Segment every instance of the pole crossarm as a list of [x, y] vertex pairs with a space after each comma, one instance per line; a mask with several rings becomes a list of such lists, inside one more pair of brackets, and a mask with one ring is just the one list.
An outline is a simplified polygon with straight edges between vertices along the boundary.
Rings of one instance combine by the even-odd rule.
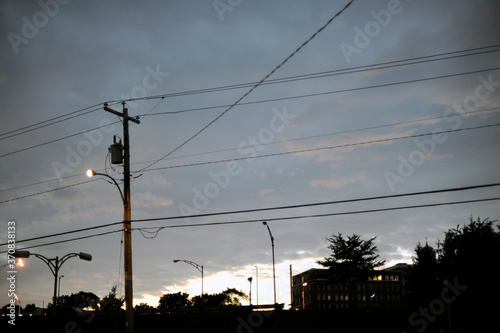
[[137, 118], [129, 117], [128, 115], [124, 115], [124, 114], [118, 111], [109, 108], [107, 103], [104, 103], [104, 105], [103, 109], [106, 111], [116, 115], [123, 118], [124, 120], [128, 120], [133, 122], [137, 124], [140, 124], [140, 120]]

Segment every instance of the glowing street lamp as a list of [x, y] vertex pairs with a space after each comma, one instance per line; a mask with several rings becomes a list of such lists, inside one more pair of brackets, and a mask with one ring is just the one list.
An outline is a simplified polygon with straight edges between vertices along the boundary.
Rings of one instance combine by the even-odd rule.
[[302, 287], [302, 296], [303, 306], [303, 310], [305, 310], [305, 287], [309, 284], [306, 282], [305, 281], [302, 285], [303, 289]]
[[[14, 257], [19, 258], [29, 258], [30, 255], [34, 255], [36, 257], [40, 259], [49, 266], [49, 268], [54, 276], [54, 289], [53, 296], [54, 306], [56, 301], [57, 296], [56, 291], [57, 293], [58, 274], [60, 267], [70, 258], [78, 256], [81, 260], [92, 261], [92, 255], [83, 252], [77, 253], [71, 253], [67, 254], [61, 258], [57, 257], [49, 259], [42, 255], [34, 253], [30, 253], [30, 251], [23, 250], [19, 250], [14, 252]], [[54, 313], [55, 311], [55, 306], [54, 307]]]
[[125, 207], [126, 203], [126, 202], [122, 191], [119, 185], [115, 179], [107, 174], [102, 173], [98, 173], [91, 169], [88, 169], [86, 173], [87, 177], [91, 178], [94, 176], [104, 176], [110, 179], [114, 184], [117, 188], [119, 192], [124, 205]]
[[[22, 260], [23, 259], [19, 259], [19, 257], [15, 263], [15, 265], [18, 265], [22, 267], [24, 266], [24, 264]], [[10, 265], [10, 263], [7, 263], [5, 264], [1, 266], [0, 265], [0, 270], [2, 270], [6, 267]]]

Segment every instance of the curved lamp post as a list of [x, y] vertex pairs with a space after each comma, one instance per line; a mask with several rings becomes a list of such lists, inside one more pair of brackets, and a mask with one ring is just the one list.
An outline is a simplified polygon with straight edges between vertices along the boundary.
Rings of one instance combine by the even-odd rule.
[[201, 287], [202, 303], [203, 301], [203, 297], [204, 293], [203, 288], [203, 278], [204, 274], [203, 265], [200, 265], [194, 262], [187, 260], [173, 260], [174, 263], [176, 263], [180, 261], [184, 262], [191, 265], [201, 272], [202, 280], [202, 289]]
[[30, 251], [20, 250], [14, 252], [14, 257], [19, 258], [28, 258], [31, 254], [38, 258], [42, 260], [44, 263], [48, 265], [51, 271], [54, 276], [54, 289], [53, 293], [54, 311], [55, 313], [55, 304], [57, 297], [58, 273], [61, 266], [70, 258], [78, 256], [81, 260], [92, 261], [92, 255], [83, 252], [77, 253], [70, 253], [65, 255], [61, 258], [57, 257], [50, 259], [42, 255], [34, 253], [30, 253]]
[[88, 171], [87, 169], [86, 175], [90, 178], [97, 175], [98, 176], [104, 176], [110, 179], [114, 184], [117, 188], [120, 194], [122, 201], [124, 204], [125, 206], [126, 202], [124, 196], [120, 187], [116, 180], [112, 177], [107, 174], [102, 173], [98, 173], [93, 170], [89, 169]]
[[273, 237], [270, 229], [268, 223], [264, 221], [263, 224], [264, 225], [267, 227], [271, 240], [272, 250], [273, 270], [273, 278], [274, 296], [274, 304], [277, 304], [276, 297], [276, 290], [275, 271], [275, 264], [274, 245], [274, 237]]
[[125, 311], [126, 331], [127, 333], [134, 332], [133, 313], [133, 286], [132, 263], [132, 247], [131, 224], [130, 186], [130, 175], [128, 163], [128, 140], [125, 140], [126, 151], [127, 149], [124, 165], [124, 188], [123, 193], [115, 178], [103, 173], [98, 173], [91, 169], [87, 170], [86, 174], [89, 178], [93, 176], [104, 176], [111, 180], [118, 190], [122, 200], [124, 211], [123, 225], [124, 229], [124, 265], [125, 299]]

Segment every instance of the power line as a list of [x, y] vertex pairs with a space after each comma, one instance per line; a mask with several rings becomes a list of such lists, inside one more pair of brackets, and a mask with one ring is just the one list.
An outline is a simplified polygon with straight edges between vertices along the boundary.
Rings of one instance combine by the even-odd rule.
[[63, 186], [57, 188], [31, 194], [18, 197], [0, 201], [0, 204], [2, 204], [17, 200], [23, 199], [35, 196], [52, 192], [77, 186], [89, 183], [95, 181], [100, 180], [96, 178], [97, 179], [91, 179], [81, 182], [69, 185]]
[[[392, 86], [403, 84], [407, 84], [426, 81], [453, 77], [467, 75], [496, 70], [500, 69], [500, 67], [493, 67], [493, 68], [450, 74], [410, 80], [394, 82], [351, 88], [315, 93], [300, 95], [295, 95], [284, 97], [274, 98], [262, 100], [238, 103], [238, 106], [250, 105], [257, 104], [281, 101], [285, 100], [307, 98], [333, 94], [350, 92]], [[160, 112], [149, 114], [149, 116], [160, 115], [164, 115], [205, 110], [231, 107], [231, 105], [218, 105], [216, 106], [201, 107], [171, 111]]]
[[[350, 92], [371, 89], [425, 81], [430, 80], [440, 79], [472, 74], [500, 69], [500, 67], [493, 67], [493, 68], [457, 73], [417, 79], [373, 85], [361, 87], [344, 89], [324, 92], [290, 96], [256, 101], [244, 102], [240, 102], [246, 94], [236, 102], [230, 105], [223, 105], [188, 109], [175, 111], [154, 113], [148, 115], [158, 115], [176, 113], [195, 111], [222, 108], [228, 108], [208, 124], [201, 129], [174, 149], [162, 157], [154, 161], [149, 165], [134, 173], [141, 172], [169, 156], [182, 147], [197, 136], [217, 120], [224, 114], [236, 106], [248, 105], [273, 102], [294, 99], [316, 97], [325, 95]], [[0, 158], [8, 156], [36, 148], [87, 133], [87, 132], [105, 127], [118, 123], [118, 121], [93, 128], [89, 130], [83, 131], [56, 139], [24, 148], [0, 155]]]
[[[328, 133], [305, 137], [278, 141], [274, 142], [259, 144], [262, 146], [275, 145], [290, 142], [313, 139], [323, 137], [356, 132], [394, 126], [404, 125], [426, 121], [440, 119], [451, 116], [466, 115], [481, 113], [500, 109], [496, 107], [494, 108], [489, 108], [480, 110], [464, 112], [460, 114], [456, 113], [444, 116], [421, 118], [413, 120], [373, 126], [337, 132]], [[80, 172], [75, 174], [61, 177], [58, 177], [42, 181], [3, 189], [0, 189], [0, 192], [23, 188], [47, 183], [55, 181], [59, 181], [71, 178], [82, 176], [83, 172]], [[176, 159], [225, 152], [237, 150], [240, 148], [226, 148], [226, 149], [197, 153], [186, 155], [171, 157], [167, 159]], [[153, 162], [153, 160], [147, 161], [131, 163], [131, 165], [145, 164]], [[205, 164], [219, 163], [217, 161], [213, 162], [210, 161]], [[180, 166], [175, 166], [175, 168], [182, 167]], [[101, 171], [105, 169], [100, 170], [96, 169], [96, 171]], [[267, 157], [263, 155], [260, 157]], [[155, 168], [150, 170], [156, 170]]]
[[[100, 108], [91, 109], [91, 110], [84, 112], [83, 111], [87, 109], [95, 107], [96, 106], [92, 106], [87, 108], [72, 112], [66, 115], [53, 118], [49, 120], [43, 121], [36, 124], [30, 125], [20, 129], [4, 133], [5, 134], [0, 134], [0, 140], [2, 140], [26, 133], [49, 126], [78, 117], [100, 110]], [[83, 112], [82, 113], [70, 116], [68, 116], [76, 112]], [[67, 118], [61, 119], [63, 117]]]
[[[341, 75], [371, 70], [376, 70], [417, 64], [435, 61], [447, 60], [467, 56], [472, 56], [500, 51], [497, 49], [491, 49], [500, 46], [500, 45], [492, 45], [437, 54], [398, 60], [374, 64], [322, 72], [298, 75], [289, 77], [267, 80], [260, 85], [264, 85], [290, 82], [309, 79], [315, 79], [335, 75]], [[99, 103], [67, 114], [55, 117], [10, 131], [0, 134], [0, 140], [27, 133], [42, 128], [100, 110]], [[231, 89], [239, 89], [249, 87], [256, 84], [256, 82], [252, 82], [218, 87], [207, 88], [189, 91], [136, 98], [127, 99], [123, 101], [132, 101], [169, 98], [203, 93], [216, 92]], [[225, 105], [165, 112], [151, 113], [158, 105], [158, 104], [145, 114], [138, 115], [142, 117], [158, 115], [179, 113], [226, 107], [231, 105]], [[112, 105], [120, 103], [121, 101], [109, 101]], [[241, 103], [238, 105], [245, 105], [248, 103]], [[61, 140], [68, 138], [64, 136]]]
[[343, 13], [355, 0], [350, 0], [345, 7], [332, 17], [321, 27], [307, 40], [301, 45], [284, 60], [269, 73], [261, 80], [254, 85], [250, 89], [231, 105], [201, 129], [184, 141], [182, 143], [165, 155], [138, 171], [139, 172], [143, 171], [147, 169], [170, 155], [180, 149], [204, 131], [218, 120], [228, 112], [235, 106], [239, 104], [244, 98], [250, 94], [261, 84], [271, 76], [294, 56], [321, 32], [337, 17]]
[[[499, 47], [500, 45], [493, 45], [484, 47], [448, 52], [444, 53], [404, 59], [391, 61], [375, 64], [359, 66], [348, 68], [293, 76], [269, 80], [264, 81], [261, 85], [267, 85], [281, 83], [285, 83], [310, 79], [316, 79], [330, 76], [357, 73], [367, 71], [377, 70], [425, 63], [429, 62], [447, 60], [461, 57], [472, 56], [500, 51], [499, 49], [489, 50], [484, 50], [486, 49]], [[124, 101], [131, 101], [148, 100], [162, 98], [166, 98], [183, 96], [195, 94], [216, 92], [234, 89], [239, 89], [249, 87], [257, 83], [255, 82], [230, 85], [182, 92], [142, 97], [128, 99]], [[181, 110], [179, 111], [174, 111], [158, 113], [139, 115], [140, 117], [166, 114], [173, 114], [191, 111], [193, 110]], [[459, 53], [483, 50], [478, 52], [463, 54]]]
[[[341, 204], [370, 201], [373, 200], [381, 200], [424, 195], [465, 191], [487, 188], [500, 186], [500, 183], [492, 183], [486, 184], [460, 187], [414, 192], [398, 194], [385, 195], [357, 198], [322, 202], [299, 204], [283, 206], [259, 208], [240, 210], [226, 211], [210, 213], [187, 215], [160, 217], [156, 218], [140, 219], [131, 220], [132, 223], [138, 223], [185, 219], [188, 218], [199, 218], [215, 216], [241, 214], [260, 212], [283, 210], [314, 207]], [[69, 234], [93, 230], [113, 226], [124, 222], [120, 221], [91, 227], [42, 236], [35, 237], [23, 240], [16, 240], [16, 243], [20, 243], [33, 241], [47, 238], [56, 237]], [[2, 243], [0, 246], [8, 245], [8, 243]], [[480, 199], [488, 201], [489, 199]]]
[[374, 200], [391, 199], [393, 198], [408, 197], [431, 194], [445, 193], [485, 188], [500, 186], [500, 183], [493, 183], [489, 184], [479, 185], [472, 186], [425, 191], [400, 194], [396, 194], [379, 196], [358, 198], [315, 203], [291, 205], [288, 206], [272, 207], [231, 211], [211, 213], [200, 214], [181, 216], [164, 217], [132, 220], [133, 223], [140, 222], [149, 222], [163, 220], [181, 219], [190, 218], [196, 218], [213, 216], [233, 214], [252, 213], [264, 211], [268, 211], [292, 209], [303, 208], [318, 206], [330, 205], [360, 202]]
[[[209, 226], [228, 225], [235, 224], [252, 223], [266, 221], [278, 221], [296, 219], [314, 218], [325, 217], [348, 215], [371, 213], [374, 213], [386, 211], [400, 210], [422, 208], [436, 207], [438, 206], [464, 204], [469, 203], [484, 202], [500, 200], [500, 197], [491, 197], [493, 198], [474, 199], [468, 200], [437, 203], [417, 205], [401, 206], [384, 208], [360, 210], [358, 211], [350, 211], [331, 213], [316, 214], [291, 216], [270, 218], [271, 217], [267, 217], [256, 219], [234, 221], [211, 222], [192, 224], [182, 224], [167, 226], [140, 228], [138, 229], [148, 229], [159, 228], [158, 232], [162, 229], [177, 228], [196, 227]], [[138, 228], [134, 228], [136, 231]]]
[[[153, 168], [143, 171], [154, 171], [178, 168], [213, 164], [252, 159], [257, 158], [263, 158], [280, 156], [294, 154], [325, 150], [349, 147], [370, 144], [387, 142], [396, 140], [400, 140], [420, 137], [432, 135], [473, 130], [492, 127], [500, 126], [500, 122], [496, 124], [490, 124], [473, 127], [450, 130], [445, 131], [410, 135], [401, 137], [380, 139], [361, 142], [350, 143], [332, 146], [312, 148], [294, 151], [282, 152], [250, 157], [243, 157], [211, 161], [200, 162], [180, 165]], [[96, 181], [99, 179], [90, 179], [85, 181], [44, 191], [0, 201], [0, 204], [31, 197], [56, 191], [88, 183], [92, 181]], [[32, 184], [32, 185], [36, 185], [57, 180], [58, 179], [54, 179]], [[417, 121], [401, 122], [404, 123], [423, 121], [421, 120], [415, 120]], [[16, 186], [16, 188], [30, 186], [30, 185]], [[482, 112], [491, 110], [497, 108], [491, 108], [493, 109], [481, 110]], [[66, 176], [65, 178], [75, 177], [76, 175]], [[390, 125], [382, 125], [385, 126], [392, 126], [397, 124], [392, 124]], [[434, 117], [438, 119], [443, 117]], [[345, 132], [336, 133], [336, 134], [345, 133]], [[5, 190], [15, 189], [14, 188], [6, 189]]]
[[74, 134], [69, 135], [56, 139], [41, 143], [28, 147], [24, 148], [14, 151], [0, 155], [0, 158], [8, 156], [22, 152], [36, 148], [37, 148], [53, 143], [83, 134], [88, 132], [94, 130], [106, 127], [120, 122], [121, 121], [118, 121], [110, 123], [104, 125], [93, 128], [89, 130], [82, 131]]
[[15, 136], [37, 130], [38, 129], [43, 128], [65, 121], [88, 114], [102, 109], [98, 106], [102, 103], [94, 104], [94, 105], [70, 112], [64, 115], [58, 116], [23, 127], [0, 134], [0, 140], [6, 139]]
[[[120, 230], [109, 231], [91, 235], [73, 238], [64, 240], [47, 243], [37, 245], [29, 246], [22, 249], [29, 249], [39, 247], [52, 245], [64, 243], [79, 240], [97, 237], [109, 234], [123, 231], [123, 229], [118, 229]], [[8, 251], [1, 251], [0, 253], [5, 253]]]
[[[415, 205], [390, 207], [384, 208], [360, 210], [356, 211], [348, 211], [332, 213], [315, 214], [280, 217], [267, 217], [263, 218], [233, 221], [211, 222], [192, 224], [182, 224], [165, 226], [142, 228], [133, 228], [132, 231], [137, 230], [144, 236], [142, 232], [148, 229], [158, 229], [154, 232], [146, 231], [149, 233], [153, 233], [154, 237], [145, 237], [148, 238], [155, 238], [158, 233], [163, 229], [196, 227], [213, 226], [228, 225], [252, 223], [259, 223], [263, 221], [273, 221], [294, 220], [310, 218], [314, 218], [338, 216], [373, 213], [388, 211], [433, 207], [481, 202], [486, 202], [500, 200], [500, 197], [494, 197], [490, 198], [474, 199], [467, 200], [438, 203]], [[97, 234], [80, 237], [26, 247], [22, 249], [27, 249], [63, 243], [77, 240], [86, 239], [123, 231], [121, 228], [120, 230], [110, 231]], [[8, 251], [1, 251], [0, 253], [5, 253]]]
[[378, 143], [382, 143], [391, 141], [407, 139], [440, 134], [456, 132], [486, 128], [500, 126], [500, 122], [496, 124], [490, 124], [473, 127], [450, 130], [428, 133], [411, 135], [393, 138], [389, 138], [373, 140], [361, 142], [350, 143], [333, 146], [312, 148], [294, 151], [282, 152], [263, 155], [259, 155], [250, 157], [243, 157], [212, 161], [208, 161], [181, 165], [152, 168], [144, 171], [154, 171], [177, 168], [221, 163], [259, 158], [273, 157], [286, 155], [295, 154], [340, 148], [350, 147], [354, 146]]

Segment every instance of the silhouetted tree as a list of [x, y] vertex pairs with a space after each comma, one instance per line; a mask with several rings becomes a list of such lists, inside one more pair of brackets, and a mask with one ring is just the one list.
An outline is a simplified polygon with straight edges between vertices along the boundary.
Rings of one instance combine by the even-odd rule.
[[108, 312], [121, 311], [122, 309], [123, 304], [125, 300], [124, 297], [117, 297], [116, 289], [117, 287], [116, 285], [111, 288], [111, 289], [110, 293], [106, 296], [102, 298], [99, 302], [100, 307], [101, 311]]
[[220, 307], [237, 306], [241, 306], [241, 300], [247, 300], [248, 296], [243, 292], [233, 288], [227, 288], [226, 290], [220, 293], [210, 294], [205, 294], [202, 299], [199, 295], [192, 298], [191, 301], [192, 305], [196, 307], [201, 307], [202, 305], [208, 307]]
[[155, 309], [154, 307], [146, 303], [141, 303], [139, 304], [134, 306], [134, 310], [151, 310]]
[[491, 221], [487, 218], [482, 220], [478, 217], [475, 222], [471, 215], [469, 224], [450, 229], [446, 232], [444, 240], [439, 243], [440, 248], [438, 252], [439, 256], [439, 263], [441, 264], [444, 278], [453, 281], [456, 277], [460, 283], [467, 286], [467, 294], [474, 299], [497, 299], [500, 295], [499, 289], [495, 285], [497, 275], [496, 272], [500, 266], [500, 233], [495, 231], [494, 224], [497, 221]]
[[329, 273], [330, 279], [336, 282], [344, 283], [350, 294], [349, 300], [356, 305], [356, 283], [366, 281], [373, 273], [374, 269], [383, 265], [386, 260], [381, 260], [377, 254], [378, 250], [374, 243], [375, 237], [363, 241], [360, 236], [354, 234], [345, 238], [339, 232], [337, 235], [333, 234], [331, 238], [325, 238], [330, 242], [329, 249], [332, 251], [330, 256], [316, 262], [329, 269]]
[[[97, 310], [97, 305], [100, 299], [98, 296], [93, 293], [89, 292], [80, 291], [80, 292], [69, 295], [62, 295], [55, 298], [55, 303], [58, 308], [67, 307], [69, 306], [74, 307], [81, 309], [88, 307], [91, 307]], [[52, 302], [48, 304], [48, 309], [51, 309], [53, 306]]]
[[35, 311], [36, 307], [35, 304], [27, 304], [23, 310], [24, 312], [31, 313], [34, 311]]
[[442, 283], [439, 278], [437, 255], [436, 250], [427, 244], [423, 245], [419, 242], [415, 249], [415, 256], [412, 257], [413, 265], [409, 272], [409, 281], [407, 285], [410, 292], [410, 300], [420, 302], [427, 302], [437, 296], [439, 291], [442, 289]]
[[190, 294], [185, 293], [177, 292], [179, 293], [169, 294], [165, 294], [161, 297], [160, 298], [158, 308], [161, 309], [178, 309], [190, 306], [189, 295]]

